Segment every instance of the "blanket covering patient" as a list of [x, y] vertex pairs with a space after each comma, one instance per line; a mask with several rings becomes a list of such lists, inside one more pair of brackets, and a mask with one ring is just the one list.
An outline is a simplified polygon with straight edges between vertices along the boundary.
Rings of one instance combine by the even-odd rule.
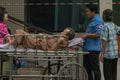
[[[82, 47], [83, 41], [83, 39], [81, 38], [74, 38], [75, 34], [74, 30], [71, 28], [68, 27], [64, 29], [64, 30], [59, 34], [63, 36], [55, 37], [49, 37], [45, 35], [37, 35], [37, 38], [36, 35], [33, 36], [28, 33], [24, 31], [19, 29], [20, 30], [16, 30], [16, 32], [12, 40], [13, 41], [12, 46], [17, 47], [21, 46], [21, 44], [23, 48], [28, 48], [37, 49], [35, 48], [42, 50], [51, 50], [64, 49], [64, 48], [73, 46], [77, 44], [81, 45], [79, 46]], [[0, 45], [0, 48], [3, 49], [9, 48], [10, 44], [9, 43], [5, 43], [7, 44]], [[26, 36], [27, 35], [29, 36]]]
[[[14, 35], [16, 37], [12, 37], [12, 42], [13, 40], [12, 45], [17, 47], [17, 46], [21, 45], [26, 48], [28, 48], [37, 49], [35, 48], [42, 50], [46, 50], [51, 51], [52, 50], [63, 49], [67, 47], [68, 45], [68, 40], [72, 40], [74, 38], [75, 34], [74, 30], [72, 28], [68, 27], [64, 29], [64, 30], [59, 34], [63, 36], [55, 37], [44, 36], [46, 35], [39, 37], [41, 36], [37, 37], [39, 36], [35, 37], [37, 36], [29, 36], [31, 35], [27, 36], [23, 36], [28, 34], [30, 34], [24, 31], [19, 29], [18, 31], [17, 29]], [[21, 36], [18, 36], [19, 35]]]

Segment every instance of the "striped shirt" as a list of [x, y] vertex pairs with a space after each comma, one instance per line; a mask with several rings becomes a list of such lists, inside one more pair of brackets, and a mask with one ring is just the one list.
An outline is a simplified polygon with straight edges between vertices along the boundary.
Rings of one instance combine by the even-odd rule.
[[103, 30], [101, 35], [101, 39], [105, 40], [107, 43], [106, 44], [106, 48], [104, 58], [112, 59], [117, 58], [118, 58], [118, 46], [117, 42], [116, 35], [118, 29], [116, 25], [112, 22], [106, 22], [104, 25]]

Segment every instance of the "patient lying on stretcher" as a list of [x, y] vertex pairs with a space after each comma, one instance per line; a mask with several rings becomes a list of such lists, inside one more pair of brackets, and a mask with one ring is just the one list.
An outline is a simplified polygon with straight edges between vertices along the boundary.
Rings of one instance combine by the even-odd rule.
[[[71, 28], [67, 28], [65, 29], [59, 34], [63, 35], [56, 38], [57, 37], [46, 37], [45, 35], [41, 37], [31, 36], [23, 36], [23, 35], [30, 34], [22, 30], [16, 30], [15, 37], [11, 40], [13, 41], [12, 45], [15, 47], [17, 47], [21, 45], [25, 48], [29, 48], [36, 49], [36, 48], [42, 50], [52, 50], [63, 49], [67, 47], [69, 47], [75, 45], [79, 43], [81, 43], [84, 41], [80, 38], [74, 38], [75, 34], [74, 30]], [[0, 44], [0, 49], [1, 47], [3, 48], [9, 45], [10, 44], [5, 44], [1, 46]], [[18, 36], [18, 35], [22, 35], [22, 36]]]
[[20, 35], [23, 34], [21, 35], [25, 34], [23, 35], [30, 34], [22, 30], [16, 30], [15, 36], [12, 41], [13, 41], [12, 45], [17, 46], [21, 45], [26, 48], [28, 48], [37, 49], [35, 48], [42, 50], [54, 50], [66, 48], [68, 45], [68, 40], [70, 40], [74, 38], [75, 34], [74, 30], [71, 28], [67, 28], [63, 30], [60, 34], [61, 35], [63, 35], [58, 37], [59, 38], [54, 37], [50, 37], [42, 36], [44, 37], [29, 36], [16, 36], [16, 35]]
[[[47, 37], [45, 36], [41, 37], [31, 36], [27, 36], [27, 38], [24, 37], [26, 36], [16, 36], [17, 45], [21, 45], [28, 48], [37, 49], [35, 48], [42, 50], [54, 50], [64, 48], [66, 48], [68, 44], [68, 39], [73, 39], [75, 35], [75, 33], [73, 29], [71, 28], [67, 28], [65, 29], [59, 34], [64, 35], [58, 38], [54, 37], [56, 38], [52, 37]], [[28, 33], [22, 30], [17, 30], [15, 34], [15, 35], [20, 34], [28, 34]]]

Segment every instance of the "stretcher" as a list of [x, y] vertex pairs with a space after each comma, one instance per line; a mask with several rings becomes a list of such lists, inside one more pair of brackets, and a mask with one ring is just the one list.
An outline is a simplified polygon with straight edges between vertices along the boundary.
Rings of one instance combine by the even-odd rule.
[[[77, 58], [78, 60], [78, 55], [80, 54], [84, 55], [82, 54], [88, 54], [88, 52], [83, 52], [78, 49], [82, 46], [83, 42], [83, 40], [79, 38], [76, 38], [70, 41], [68, 41], [69, 45], [67, 46], [69, 47], [63, 50], [50, 51], [46, 51], [35, 49], [30, 49], [18, 48], [12, 47], [12, 49], [9, 45], [9, 44], [0, 45], [0, 53], [1, 57], [0, 55], [1, 59], [0, 57], [1, 61], [0, 59], [1, 63], [0, 61], [1, 64], [1, 77], [9, 76], [10, 78], [17, 77], [31, 77], [29, 76], [34, 77], [32, 76], [37, 77], [48, 77], [46, 78], [42, 78], [42, 80], [50, 80], [51, 77], [51, 80], [61, 80], [61, 79], [67, 80], [71, 79], [70, 80], [74, 79], [72, 80], [76, 79], [74, 80], [79, 80], [79, 74], [77, 74], [77, 72], [75, 74], [71, 74], [74, 73], [70, 71], [72, 70], [70, 67], [70, 70], [68, 66], [72, 66], [71, 65], [75, 68], [77, 69], [74, 69], [79, 72], [79, 68], [82, 69], [83, 73], [84, 71], [83, 80], [88, 80], [88, 76], [86, 71], [83, 66], [79, 63], [78, 64]], [[9, 57], [20, 57], [21, 60], [21, 58], [28, 59], [33, 59], [37, 61], [42, 60], [46, 60], [48, 61], [55, 60], [59, 61], [63, 59], [61, 58], [70, 58], [75, 57], [76, 59], [76, 61], [75, 62], [71, 62], [64, 64], [65, 65], [60, 68], [58, 73], [54, 75], [52, 73], [52, 77], [51, 74], [37, 75], [11, 75], [13, 74], [7, 75], [2, 75], [3, 74], [2, 69], [3, 69], [2, 64], [3, 66], [3, 60], [2, 60], [4, 55], [7, 55]], [[60, 37], [57, 35], [53, 35], [55, 36], [48, 36], [50, 37]], [[18, 35], [21, 36], [30, 36], [28, 35]], [[68, 68], [68, 71], [67, 72], [63, 70], [67, 70]], [[54, 59], [50, 59], [53, 57], [54, 57]], [[39, 35], [34, 35], [37, 36]], [[72, 77], [70, 76], [73, 75]], [[45, 35], [47, 36], [49, 35]], [[49, 56], [49, 60], [48, 58]], [[63, 75], [64, 73], [64, 77]]]

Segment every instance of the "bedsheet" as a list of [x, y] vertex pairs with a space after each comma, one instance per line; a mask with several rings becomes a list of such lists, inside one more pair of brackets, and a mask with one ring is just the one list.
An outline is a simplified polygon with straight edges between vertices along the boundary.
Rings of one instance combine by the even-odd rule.
[[[14, 47], [9, 45], [8, 43], [0, 45], [0, 53], [6, 53], [10, 55], [11, 54], [33, 54], [36, 55], [34, 54], [41, 55], [52, 55], [50, 54], [55, 55], [59, 55], [60, 52], [60, 56], [62, 54], [76, 54], [77, 53], [82, 54], [87, 52], [85, 52], [73, 50], [72, 51], [68, 49], [71, 47], [79, 44], [80, 45], [84, 44], [83, 43], [83, 40], [80, 38], [75, 38], [69, 41], [69, 43], [68, 48], [64, 50], [50, 51], [46, 51], [34, 49], [28, 49], [30, 48], [26, 49], [19, 47], [21, 48], [14, 48]], [[81, 46], [77, 46], [79, 47]]]

